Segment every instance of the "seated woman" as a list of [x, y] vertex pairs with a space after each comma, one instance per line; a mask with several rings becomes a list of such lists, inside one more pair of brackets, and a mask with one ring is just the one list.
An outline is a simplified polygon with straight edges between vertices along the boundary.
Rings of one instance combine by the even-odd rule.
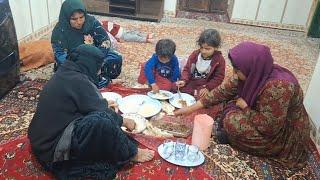
[[57, 179], [87, 178], [92, 179], [111, 179], [115, 177], [118, 168], [130, 161], [144, 162], [152, 159], [154, 155], [153, 151], [146, 149], [139, 149], [135, 143], [126, 136], [120, 127], [125, 126], [130, 130], [134, 129], [135, 124], [132, 120], [123, 118], [110, 108], [116, 104], [111, 104], [104, 99], [99, 91], [93, 83], [100, 71], [104, 60], [104, 54], [96, 47], [89, 45], [81, 45], [71, 53], [70, 58], [63, 63], [45, 86], [40, 94], [38, 106], [28, 129], [28, 137], [31, 143], [32, 151], [37, 159], [44, 168], [54, 174]]
[[[303, 105], [303, 92], [295, 76], [288, 70], [280, 66], [273, 63], [273, 59], [269, 48], [263, 45], [256, 44], [251, 42], [243, 42], [231, 49], [229, 53], [229, 57], [234, 70], [234, 76], [228, 81], [214, 89], [205, 97], [201, 99], [194, 105], [176, 111], [174, 115], [180, 115], [185, 114], [213, 105], [224, 104], [223, 112], [221, 118], [219, 128], [216, 135], [225, 134], [228, 141], [232, 146], [244, 151], [252, 154], [269, 158], [278, 164], [288, 168], [299, 168], [304, 166], [307, 155], [307, 144], [309, 136], [309, 121], [308, 116]], [[222, 139], [226, 138], [216, 137]], [[220, 133], [221, 131], [226, 133]]]
[[81, 0], [65, 0], [62, 5], [59, 16], [59, 21], [53, 30], [51, 41], [54, 52], [56, 62], [54, 70], [56, 71], [59, 66], [66, 61], [68, 54], [75, 48], [82, 44], [91, 44], [99, 48], [105, 55], [105, 64], [102, 69], [102, 77], [104, 77], [104, 81], [100, 78], [99, 82], [95, 82], [98, 87], [103, 87], [107, 85], [111, 80], [116, 78], [120, 75], [121, 71], [122, 61], [122, 56], [117, 52], [110, 48], [110, 41], [108, 36], [106, 32], [98, 20], [94, 17], [87, 14], [85, 7]]

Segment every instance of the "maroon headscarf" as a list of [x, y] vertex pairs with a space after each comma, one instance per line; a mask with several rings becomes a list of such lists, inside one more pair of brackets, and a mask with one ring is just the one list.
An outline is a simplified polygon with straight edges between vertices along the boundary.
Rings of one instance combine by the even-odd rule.
[[274, 61], [270, 51], [269, 47], [251, 42], [244, 42], [239, 44], [233, 48], [229, 52], [229, 56], [231, 61], [234, 66], [238, 69], [246, 76], [246, 80], [244, 81], [239, 80], [238, 88], [237, 92], [239, 97], [242, 97], [250, 108], [255, 103], [257, 95], [266, 83], [271, 80], [285, 80], [293, 83], [298, 85], [298, 82], [294, 75], [287, 69], [273, 63]]

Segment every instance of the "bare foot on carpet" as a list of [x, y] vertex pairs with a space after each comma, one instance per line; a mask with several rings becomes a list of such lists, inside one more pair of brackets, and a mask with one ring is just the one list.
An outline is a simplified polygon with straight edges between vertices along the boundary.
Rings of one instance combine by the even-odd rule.
[[146, 42], [149, 43], [154, 43], [154, 40], [153, 35], [155, 34], [151, 33], [147, 35]]
[[142, 149], [138, 148], [138, 151], [136, 155], [132, 160], [132, 161], [137, 162], [146, 162], [152, 160], [154, 156], [154, 151], [152, 150], [146, 149]]

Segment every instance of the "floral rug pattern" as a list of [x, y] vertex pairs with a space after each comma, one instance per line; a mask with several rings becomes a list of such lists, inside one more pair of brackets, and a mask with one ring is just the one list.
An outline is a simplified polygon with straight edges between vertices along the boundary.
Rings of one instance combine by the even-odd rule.
[[[205, 151], [206, 161], [204, 165], [199, 168], [194, 169], [186, 168], [178, 168], [164, 161], [157, 157], [151, 162], [144, 164], [132, 166], [132, 164], [118, 173], [118, 179], [135, 179], [153, 177], [158, 177], [157, 170], [162, 177], [175, 179], [181, 176], [197, 179], [206, 179], [210, 178], [219, 179], [285, 179], [289, 178], [296, 179], [320, 179], [320, 158], [314, 146], [310, 143], [310, 150], [308, 164], [304, 169], [297, 171], [288, 171], [274, 166], [264, 159], [241, 152], [234, 149], [228, 145], [221, 145], [212, 140], [210, 148]], [[5, 98], [0, 101], [0, 109], [1, 115], [0, 123], [1, 127], [0, 162], [0, 177], [9, 177], [12, 179], [18, 179], [23, 177], [25, 179], [32, 179], [36, 177], [40, 179], [51, 179], [49, 174], [43, 172], [39, 166], [35, 161], [30, 151], [29, 143], [25, 136], [27, 129], [29, 123], [35, 110], [39, 94], [44, 84], [48, 81], [41, 79], [27, 80], [21, 83], [8, 94]], [[125, 95], [144, 91], [136, 89], [122, 87], [118, 86], [111, 89], [111, 90], [119, 93]], [[154, 149], [162, 140], [157, 141], [153, 138], [136, 138], [146, 146]], [[205, 174], [201, 171], [205, 170]]]
[[[270, 46], [275, 62], [291, 70], [297, 77], [305, 93], [306, 91], [317, 59], [319, 54], [319, 41], [305, 37], [304, 33], [246, 26], [214, 22], [210, 21], [173, 18], [164, 19], [159, 23], [145, 22], [129, 20], [119, 18], [103, 17], [96, 16], [100, 19], [107, 19], [116, 22], [128, 29], [154, 33], [156, 40], [164, 38], [171, 38], [176, 42], [177, 46], [176, 55], [181, 59], [187, 58], [193, 50], [197, 48], [196, 40], [201, 31], [208, 28], [214, 28], [220, 31], [222, 38], [222, 43], [221, 50], [227, 62], [227, 76], [231, 76], [231, 68], [227, 58], [228, 49], [243, 41], [250, 40]], [[28, 79], [23, 81], [0, 101], [0, 153], [1, 157], [0, 173], [0, 177], [6, 174], [4, 164], [10, 164], [10, 160], [15, 157], [15, 152], [20, 152], [26, 141], [20, 139], [26, 135], [28, 125], [31, 120], [37, 104], [37, 99], [43, 86], [52, 74], [52, 63], [39, 69], [28, 71], [25, 75], [33, 80]], [[315, 147], [310, 144], [310, 152], [308, 164], [305, 168], [299, 171], [287, 171], [273, 166], [263, 159], [243, 153], [231, 148], [229, 145], [220, 145], [212, 141], [210, 148], [205, 153], [207, 162], [203, 168], [212, 178], [223, 179], [320, 179], [320, 158]], [[123, 69], [120, 77], [125, 81], [124, 85], [128, 87], [132, 87], [136, 85], [140, 65], [148, 59], [154, 52], [155, 44], [137, 43], [124, 42], [119, 44], [118, 51], [122, 53], [124, 57]], [[46, 176], [41, 170], [30, 161], [24, 161], [22, 159], [24, 166], [15, 167], [20, 174], [32, 178]], [[149, 170], [146, 166], [140, 174]], [[176, 170], [168, 168], [168, 174]], [[5, 178], [12, 179], [19, 179], [15, 176]], [[10, 146], [12, 151], [4, 153]], [[30, 154], [22, 154], [28, 157], [32, 158]], [[126, 177], [125, 173], [118, 178]], [[188, 173], [193, 170], [188, 169]], [[49, 34], [48, 36], [44, 38], [50, 38]], [[125, 172], [129, 173], [130, 169]], [[14, 142], [18, 144], [10, 144]]]
[[8, 94], [4, 98], [0, 100], [0, 144], [4, 143], [11, 139], [14, 139], [19, 136], [25, 134], [36, 108], [38, 96], [43, 86], [47, 81], [42, 79], [38, 79], [34, 81], [27, 80], [20, 83]]

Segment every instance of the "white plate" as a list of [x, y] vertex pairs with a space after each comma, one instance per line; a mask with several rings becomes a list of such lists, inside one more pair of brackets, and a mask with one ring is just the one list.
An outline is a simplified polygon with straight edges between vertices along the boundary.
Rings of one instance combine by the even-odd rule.
[[152, 98], [156, 99], [163, 100], [171, 99], [173, 97], [173, 93], [172, 93], [169, 91], [163, 90], [159, 90], [159, 93], [154, 94], [152, 91], [148, 92], [147, 95]]
[[[171, 103], [174, 107], [178, 108], [182, 108], [182, 106], [180, 102], [179, 101], [181, 100], [178, 93], [177, 93], [173, 95], [173, 98], [169, 99], [170, 105]], [[192, 96], [186, 93], [181, 93], [182, 99], [186, 101], [188, 107], [189, 106], [190, 106], [196, 103], [196, 99]]]
[[[147, 126], [146, 121], [146, 119], [142, 116], [138, 114], [134, 113], [129, 113], [127, 114], [122, 114], [123, 119], [124, 118], [131, 119], [135, 122], [135, 129], [131, 132], [134, 133], [140, 133], [145, 130]], [[127, 132], [126, 127], [122, 127], [122, 128], [125, 132], [126, 130]]]
[[[203, 154], [199, 150], [199, 156], [197, 160], [195, 161], [190, 161], [186, 156], [181, 160], [176, 160], [175, 157], [174, 152], [168, 157], [165, 156], [163, 152], [164, 148], [163, 144], [162, 143], [159, 147], [158, 145], [158, 152], [161, 157], [167, 161], [173, 164], [181, 166], [190, 167], [198, 166], [202, 164], [205, 160], [205, 158]], [[187, 145], [186, 149], [188, 149], [188, 146], [190, 145]], [[174, 143], [176, 142], [171, 142]]]
[[101, 93], [103, 97], [104, 98], [109, 101], [111, 100], [116, 102], [123, 97], [119, 94], [114, 92], [103, 92]]
[[119, 105], [119, 109], [122, 113], [126, 114], [127, 113], [137, 113], [141, 115], [146, 118], [151, 117], [155, 115], [160, 112], [162, 107], [160, 102], [158, 100], [154, 99], [151, 98], [145, 95], [142, 95], [137, 94], [133, 95], [130, 95], [118, 100], [117, 102]]

